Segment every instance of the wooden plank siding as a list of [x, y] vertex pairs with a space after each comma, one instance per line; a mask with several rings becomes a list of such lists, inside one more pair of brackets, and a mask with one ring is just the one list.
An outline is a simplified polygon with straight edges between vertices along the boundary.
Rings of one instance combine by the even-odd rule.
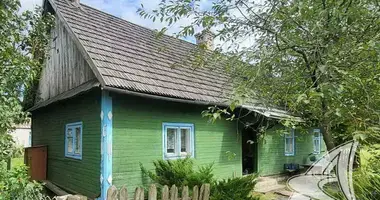
[[51, 98], [57, 95], [74, 88], [90, 80], [96, 78], [90, 67], [81, 54], [76, 45], [64, 26], [62, 21], [56, 16], [55, 27], [51, 31], [51, 36], [49, 56], [46, 60], [46, 64], [42, 72], [38, 90], [38, 96], [36, 97], [37, 103]]
[[[308, 157], [313, 151], [313, 134], [302, 133], [298, 130], [296, 130], [294, 136], [295, 148], [295, 152], [293, 156], [285, 156], [285, 139], [283, 133], [288, 128], [278, 125], [268, 130], [263, 139], [259, 140], [258, 163], [258, 169], [259, 173], [263, 176], [280, 174], [286, 172], [284, 169], [284, 164], [292, 163], [297, 164], [305, 164]], [[321, 152], [319, 156], [326, 152], [326, 145], [321, 137]]]
[[[100, 90], [94, 90], [74, 98], [59, 102], [37, 110], [32, 113], [32, 145], [48, 145], [48, 172], [47, 176], [48, 180], [70, 192], [77, 192], [90, 197], [95, 197], [100, 194], [100, 137], [101, 130], [100, 125]], [[82, 142], [82, 160], [65, 157], [65, 149], [64, 145], [65, 137], [65, 125], [71, 123], [80, 121], [83, 123]]]
[[[143, 98], [132, 96], [113, 94], [113, 184], [120, 188], [123, 185], [127, 185], [129, 191], [133, 191], [137, 187], [148, 184], [146, 179], [142, 175], [139, 162], [149, 169], [153, 168], [152, 161], [163, 158], [162, 122], [185, 123], [194, 123], [195, 145], [195, 162], [197, 166], [214, 163], [214, 175], [218, 178], [223, 178], [232, 177], [233, 175], [240, 176], [242, 171], [241, 156], [241, 146], [240, 135], [237, 134], [235, 123], [220, 120], [213, 124], [208, 123], [206, 118], [202, 118], [201, 112], [208, 107]], [[229, 160], [226, 153], [228, 151], [236, 153], [236, 157]]]

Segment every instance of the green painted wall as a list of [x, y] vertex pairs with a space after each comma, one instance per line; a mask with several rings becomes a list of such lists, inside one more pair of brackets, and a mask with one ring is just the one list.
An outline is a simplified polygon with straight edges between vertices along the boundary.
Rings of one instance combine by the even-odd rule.
[[[123, 185], [127, 185], [129, 191], [134, 191], [135, 186], [140, 186], [146, 183], [142, 176], [139, 164], [141, 162], [146, 168], [152, 168], [152, 161], [163, 158], [162, 135], [162, 122], [171, 122], [194, 123], [195, 132], [195, 157], [197, 166], [214, 163], [214, 174], [219, 178], [231, 177], [234, 173], [239, 177], [241, 174], [241, 142], [235, 128], [235, 124], [221, 120], [214, 124], [209, 124], [206, 118], [201, 118], [201, 111], [205, 110], [207, 107], [141, 98], [126, 95], [122, 96], [113, 94], [113, 184], [119, 187]], [[226, 153], [228, 150], [237, 154], [234, 160], [228, 160]]]
[[[281, 130], [285, 130], [285, 127], [277, 126], [267, 131], [265, 137], [259, 140], [258, 155], [258, 170], [261, 176], [279, 174], [284, 172], [284, 164], [286, 163], [305, 164], [307, 159], [308, 155], [313, 152], [313, 139], [312, 134], [306, 134], [296, 130], [295, 133], [295, 156], [285, 156], [284, 150], [285, 150], [285, 140]], [[325, 144], [321, 137], [321, 154], [323, 154], [326, 149]]]
[[[94, 91], [77, 97], [47, 106], [32, 113], [32, 145], [48, 145], [48, 179], [53, 182], [62, 187], [88, 196], [93, 197], [100, 194], [100, 104], [100, 91]], [[83, 124], [82, 160], [77, 160], [65, 157], [64, 139], [65, 131], [65, 125], [68, 123], [77, 122], [82, 120]]]

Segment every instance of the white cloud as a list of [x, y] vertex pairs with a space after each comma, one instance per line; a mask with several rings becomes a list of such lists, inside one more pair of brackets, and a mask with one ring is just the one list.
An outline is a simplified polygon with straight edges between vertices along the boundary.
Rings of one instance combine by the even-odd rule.
[[33, 11], [36, 6], [41, 6], [43, 1], [44, 0], [20, 0], [21, 5], [20, 12], [25, 12], [23, 11], [29, 10]]

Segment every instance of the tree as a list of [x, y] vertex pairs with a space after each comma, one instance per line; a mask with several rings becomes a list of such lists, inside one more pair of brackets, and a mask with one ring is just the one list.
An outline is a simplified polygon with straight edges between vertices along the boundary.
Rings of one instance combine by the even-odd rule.
[[49, 31], [53, 24], [53, 18], [49, 13], [44, 13], [38, 8], [33, 12], [28, 11], [21, 14], [19, 13], [20, 3], [18, 0], [2, 0], [0, 3], [0, 114], [0, 199], [40, 199], [42, 186], [35, 182], [30, 182], [27, 173], [26, 168], [22, 166], [12, 169], [6, 169], [4, 165], [6, 159], [9, 161], [13, 153], [14, 146], [14, 142], [8, 131], [14, 128], [15, 124], [22, 122], [26, 119], [27, 113], [24, 111], [22, 102], [31, 99], [23, 94], [31, 94], [30, 89], [39, 77], [45, 57], [48, 40]]
[[[23, 121], [27, 114], [23, 109], [22, 101], [29, 98], [24, 98], [23, 93], [28, 90], [41, 71], [48, 41], [48, 30], [52, 27], [53, 23], [52, 16], [48, 14], [43, 14], [41, 9], [37, 8], [34, 13], [29, 11], [19, 14], [20, 2], [17, 0], [5, 0], [0, 2], [0, 92], [0, 130], [1, 138], [5, 144], [9, 144], [10, 137], [4, 136], [15, 124]], [[2, 153], [8, 150], [8, 146], [1, 146]]]
[[[323, 137], [328, 149], [332, 149], [336, 145], [334, 141], [351, 139], [354, 137], [379, 143], [380, 99], [380, 66], [379, 62], [380, 48], [380, 8], [378, 0], [264, 0], [260, 1], [246, 0], [218, 0], [213, 2], [210, 8], [204, 9], [200, 0], [172, 0], [160, 2], [158, 10], [146, 11], [143, 6], [138, 12], [145, 18], [158, 19], [170, 25], [185, 17], [190, 22], [177, 33], [177, 37], [193, 35], [195, 30], [204, 29], [213, 30], [221, 44], [213, 53], [214, 57], [229, 57], [222, 63], [226, 70], [234, 75], [234, 100], [231, 105], [233, 110], [236, 104], [256, 100], [266, 105], [282, 107], [301, 117], [305, 120], [304, 125], [322, 128]], [[253, 37], [255, 42], [249, 43], [244, 41]]]

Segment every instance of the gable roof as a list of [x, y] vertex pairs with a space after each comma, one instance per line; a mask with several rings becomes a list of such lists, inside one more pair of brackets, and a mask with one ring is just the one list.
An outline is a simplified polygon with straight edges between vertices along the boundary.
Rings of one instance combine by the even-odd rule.
[[[45, 0], [44, 3], [49, 2], [55, 13], [62, 22], [86, 60], [94, 73], [102, 88], [115, 91], [141, 96], [153, 97], [157, 99], [172, 100], [189, 103], [205, 104], [228, 105], [229, 96], [232, 91], [232, 84], [229, 75], [216, 65], [204, 67], [195, 68], [188, 58], [197, 50], [197, 45], [167, 35], [157, 38], [155, 31], [129, 22], [83, 4], [79, 5], [68, 0]], [[288, 112], [273, 108], [254, 105], [241, 105], [245, 109], [262, 114], [267, 117], [277, 119], [292, 118], [298, 121], [303, 120], [293, 116]], [[29, 111], [35, 110], [51, 103], [71, 97], [88, 90], [99, 85], [95, 80], [80, 86], [34, 106]]]
[[[154, 31], [116, 17], [82, 4], [78, 5], [67, 0], [48, 0], [58, 16], [66, 24], [83, 50], [84, 55], [89, 63], [100, 82], [102, 87], [107, 87], [142, 93], [175, 98], [216, 103], [226, 102], [228, 94], [232, 88], [227, 75], [223, 70], [216, 68], [212, 69], [208, 68], [194, 68], [188, 60], [188, 56], [198, 47], [194, 44], [169, 36], [165, 35], [158, 39]], [[172, 67], [178, 64], [181, 66]]]

